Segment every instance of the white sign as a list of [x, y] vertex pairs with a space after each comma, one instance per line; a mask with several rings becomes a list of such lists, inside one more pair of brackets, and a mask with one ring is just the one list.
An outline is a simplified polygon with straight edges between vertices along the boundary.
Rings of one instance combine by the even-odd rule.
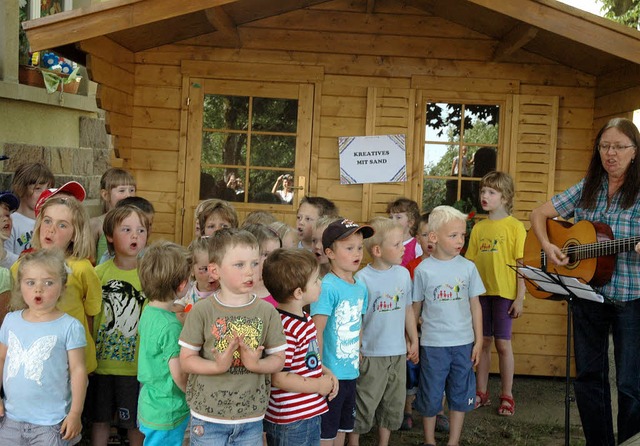
[[340, 184], [380, 183], [391, 182], [406, 182], [407, 178], [406, 171], [406, 161], [405, 134], [394, 135], [347, 137], [339, 137], [340, 179]]

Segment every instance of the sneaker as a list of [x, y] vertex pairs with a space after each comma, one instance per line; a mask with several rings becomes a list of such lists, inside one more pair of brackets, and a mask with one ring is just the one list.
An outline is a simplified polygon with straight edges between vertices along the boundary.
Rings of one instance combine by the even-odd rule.
[[442, 414], [437, 414], [436, 417], [436, 426], [435, 428], [436, 432], [448, 433], [450, 428], [449, 426], [449, 422], [448, 417]]
[[408, 431], [412, 429], [413, 427], [413, 422], [412, 415], [408, 413], [404, 413], [403, 421], [399, 430], [404, 431]]

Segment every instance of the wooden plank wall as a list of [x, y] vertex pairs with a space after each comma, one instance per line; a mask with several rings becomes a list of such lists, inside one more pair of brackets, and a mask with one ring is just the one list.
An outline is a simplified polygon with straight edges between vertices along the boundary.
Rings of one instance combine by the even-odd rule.
[[[562, 190], [582, 177], [589, 161], [585, 155], [590, 149], [596, 84], [594, 77], [520, 51], [501, 64], [491, 60], [497, 41], [396, 0], [377, 1], [374, 14], [366, 14], [367, 0], [338, 0], [239, 26], [241, 48], [216, 48], [216, 33], [135, 54], [135, 90], [132, 113], [131, 152], [127, 166], [135, 171], [141, 194], [151, 199], [158, 209], [154, 230], [155, 234], [172, 239], [176, 233], [178, 156], [181, 138], [179, 117], [184, 95], [179, 69], [182, 60], [211, 61], [219, 64], [243, 62], [256, 66], [252, 80], [259, 79], [262, 67], [266, 72], [271, 64], [323, 67], [324, 79], [316, 81], [309, 195], [324, 195], [335, 201], [345, 216], [361, 221], [384, 213], [386, 202], [402, 194], [420, 200], [418, 177], [422, 171], [416, 151], [423, 150], [421, 141], [413, 140], [421, 117], [415, 110], [417, 94], [428, 93], [433, 86], [411, 84], [417, 75], [427, 79], [437, 77], [447, 86], [451, 101], [471, 98], [476, 90], [502, 95], [507, 105], [502, 124], [510, 130], [515, 116], [511, 107], [516, 96], [556, 98], [557, 112], [555, 172], [550, 182], [554, 191]], [[404, 185], [340, 186], [336, 137], [381, 133], [407, 133], [410, 182]], [[518, 329], [516, 374], [562, 375], [564, 371], [564, 306], [556, 302], [541, 302], [528, 299], [525, 308], [530, 314], [517, 322]], [[530, 209], [549, 198], [541, 194], [527, 204]], [[515, 169], [514, 161], [507, 157], [503, 169]], [[517, 216], [527, 222], [527, 210], [516, 210]], [[198, 178], [187, 179], [186, 187], [197, 186]], [[549, 154], [541, 154], [540, 160], [549, 163]], [[516, 90], [505, 93], [505, 84]], [[526, 162], [536, 163], [535, 157], [529, 157]]]
[[596, 92], [595, 111], [594, 115], [593, 132], [595, 137], [600, 128], [605, 125], [608, 120], [615, 117], [625, 117], [629, 119], [633, 119], [633, 113], [640, 102], [640, 67], [634, 65], [627, 68], [604, 75], [599, 78]]

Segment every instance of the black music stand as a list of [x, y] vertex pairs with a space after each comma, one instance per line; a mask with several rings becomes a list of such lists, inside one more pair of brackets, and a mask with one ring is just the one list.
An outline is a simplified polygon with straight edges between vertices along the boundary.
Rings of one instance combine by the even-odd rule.
[[550, 273], [538, 268], [527, 266], [511, 267], [516, 270], [518, 276], [525, 279], [539, 290], [553, 294], [552, 300], [565, 300], [567, 304], [566, 364], [565, 385], [565, 446], [569, 446], [570, 442], [570, 407], [571, 399], [570, 395], [571, 389], [570, 367], [571, 359], [571, 340], [572, 332], [571, 327], [572, 321], [573, 303], [575, 299], [583, 299], [595, 301], [600, 303], [604, 303], [604, 298], [596, 293], [591, 286], [573, 277]]

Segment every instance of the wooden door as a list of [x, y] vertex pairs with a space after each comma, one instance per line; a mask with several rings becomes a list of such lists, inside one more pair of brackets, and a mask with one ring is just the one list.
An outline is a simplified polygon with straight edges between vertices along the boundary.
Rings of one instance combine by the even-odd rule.
[[[309, 83], [258, 82], [200, 78], [190, 78], [188, 82], [188, 109], [186, 126], [187, 130], [184, 166], [184, 197], [181, 239], [184, 245], [194, 238], [194, 211], [199, 202], [208, 198], [224, 199], [234, 204], [240, 223], [251, 211], [262, 210], [269, 211], [282, 221], [294, 226], [299, 200], [307, 193], [310, 168], [314, 85]], [[290, 175], [293, 180], [293, 198], [290, 203], [280, 202], [271, 190], [280, 175]]]

